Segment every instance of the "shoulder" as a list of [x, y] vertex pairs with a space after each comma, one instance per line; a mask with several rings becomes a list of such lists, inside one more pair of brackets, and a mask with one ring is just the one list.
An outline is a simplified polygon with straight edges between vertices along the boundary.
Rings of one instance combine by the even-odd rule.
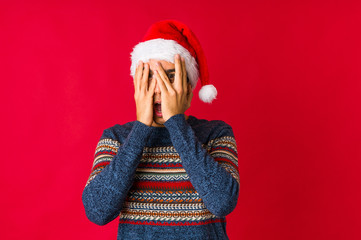
[[135, 123], [135, 121], [132, 121], [124, 124], [115, 124], [115, 125], [104, 130], [103, 131], [103, 135], [102, 133], [101, 139], [111, 139], [116, 141], [122, 144], [127, 137], [132, 129]]
[[224, 121], [220, 120], [213, 120], [199, 119], [193, 116], [190, 116], [189, 122], [194, 131], [198, 138], [202, 138], [204, 140], [208, 141], [215, 138], [223, 136], [230, 136], [234, 137], [233, 130], [231, 126], [232, 125], [230, 125]]

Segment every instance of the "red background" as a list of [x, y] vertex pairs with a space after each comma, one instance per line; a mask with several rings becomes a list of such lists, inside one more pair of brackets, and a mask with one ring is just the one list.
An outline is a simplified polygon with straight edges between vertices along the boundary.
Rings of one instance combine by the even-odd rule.
[[209, 1], [152, 1], [83, 1], [43, 1], [0, 1], [0, 55], [2, 150], [0, 182], [1, 192], [1, 239], [116, 239], [117, 220], [103, 226], [97, 226], [86, 218], [81, 199], [82, 190], [90, 173], [96, 144], [105, 128], [135, 120], [132, 79], [130, 75], [130, 53], [133, 46], [138, 43], [151, 23], [172, 17], [187, 24], [199, 38], [208, 60], [211, 80], [219, 92], [218, 98], [210, 105], [201, 102], [198, 97], [199, 84], [195, 92], [191, 108], [188, 113], [199, 118], [224, 120], [233, 126], [238, 146], [241, 190], [237, 208], [228, 217], [227, 229], [230, 239], [254, 240], [265, 239], [361, 239], [361, 219], [361, 125], [360, 102], [361, 86], [361, 1], [355, 1], [218, 1], [213, 4]]

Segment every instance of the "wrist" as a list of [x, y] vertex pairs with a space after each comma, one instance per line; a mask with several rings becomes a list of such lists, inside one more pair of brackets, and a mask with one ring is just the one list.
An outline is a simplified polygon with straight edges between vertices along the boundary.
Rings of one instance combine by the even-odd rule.
[[148, 126], [149, 127], [151, 126], [153, 122], [153, 118], [146, 117], [141, 115], [138, 115], [137, 117], [137, 121], [141, 122], [143, 124]]
[[152, 125], [152, 122], [150, 123], [146, 121], [140, 120], [142, 119], [137, 119], [137, 121], [149, 127]]
[[165, 122], [164, 124], [167, 128], [167, 124], [168, 126], [172, 123], [171, 122], [173, 123], [174, 122], [184, 121], [186, 120], [185, 115], [184, 113], [177, 113], [179, 114], [175, 114], [170, 117], [166, 120], [164, 118]]
[[180, 112], [176, 113], [178, 112], [173, 112], [175, 113], [166, 114], [168, 115], [163, 116], [163, 118], [165, 122], [169, 120], [171, 118], [177, 115], [184, 115], [184, 113]]

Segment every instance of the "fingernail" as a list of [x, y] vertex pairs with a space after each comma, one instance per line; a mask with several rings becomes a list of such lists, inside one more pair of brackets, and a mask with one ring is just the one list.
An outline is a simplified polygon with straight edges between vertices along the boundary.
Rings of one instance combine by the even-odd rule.
[[179, 54], [176, 54], [176, 58], [179, 59]]

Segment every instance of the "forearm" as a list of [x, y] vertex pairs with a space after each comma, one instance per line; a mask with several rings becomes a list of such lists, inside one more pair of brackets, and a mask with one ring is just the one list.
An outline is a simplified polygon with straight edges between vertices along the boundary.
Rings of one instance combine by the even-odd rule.
[[235, 208], [237, 201], [239, 189], [239, 185], [236, 179], [228, 172], [204, 149], [196, 137], [190, 125], [185, 120], [183, 114], [179, 114], [170, 118], [165, 124], [170, 133], [173, 145], [181, 157], [183, 166], [189, 176], [191, 183], [200, 195], [207, 208], [214, 214], [217, 216], [225, 216], [231, 212]]
[[89, 183], [83, 190], [82, 199], [87, 217], [93, 222], [99, 225], [104, 225], [116, 218], [120, 212], [125, 199], [129, 190], [132, 185], [135, 172], [141, 158], [143, 149], [151, 132], [151, 128], [137, 121], [133, 127], [127, 138], [119, 148], [118, 151], [109, 164], [92, 180]]

